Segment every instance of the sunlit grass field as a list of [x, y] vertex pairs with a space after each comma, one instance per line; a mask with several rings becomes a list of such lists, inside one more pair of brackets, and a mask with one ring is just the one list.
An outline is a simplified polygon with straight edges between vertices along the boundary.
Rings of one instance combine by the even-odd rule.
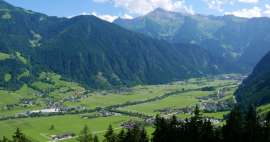
[[[138, 112], [153, 116], [161, 113], [157, 110], [166, 109], [177, 109], [187, 107], [192, 107], [200, 103], [199, 97], [212, 95], [217, 93], [217, 91], [225, 86], [231, 88], [225, 93], [224, 100], [233, 98], [233, 94], [236, 88], [234, 84], [238, 83], [234, 80], [229, 80], [202, 78], [192, 79], [168, 84], [156, 85], [140, 85], [129, 88], [125, 88], [121, 90], [90, 90], [85, 94], [81, 94], [87, 96], [75, 102], [64, 101], [65, 98], [72, 97], [78, 95], [78, 92], [85, 92], [86, 89], [76, 83], [64, 81], [61, 77], [55, 74], [46, 73], [42, 73], [39, 80], [30, 85], [25, 85], [21, 88], [19, 90], [13, 91], [0, 90], [0, 116], [6, 116], [13, 115], [27, 111], [43, 109], [47, 107], [46, 102], [49, 98], [55, 101], [63, 102], [64, 107], [82, 106], [88, 109], [103, 108], [111, 106], [124, 104], [130, 102], [144, 101], [163, 96], [169, 93], [174, 93], [173, 95], [167, 96], [161, 99], [139, 103], [135, 105], [129, 105], [125, 107], [120, 107], [115, 109], [125, 112]], [[65, 115], [46, 117], [29, 118], [0, 121], [0, 137], [5, 136], [11, 137], [12, 133], [18, 128], [21, 128], [26, 135], [34, 141], [49, 141], [51, 135], [59, 134], [67, 132], [70, 132], [78, 134], [84, 125], [88, 125], [92, 132], [98, 134], [102, 140], [105, 131], [109, 124], [112, 124], [116, 131], [121, 129], [120, 128], [121, 123], [134, 119], [142, 121], [143, 119], [136, 117], [130, 117], [126, 115], [93, 118], [89, 119], [85, 119], [81, 117], [85, 113], [78, 113], [80, 114], [69, 115]], [[35, 99], [37, 104], [23, 107], [19, 106], [9, 110], [4, 109], [4, 106], [8, 104], [20, 104], [21, 99]], [[228, 114], [228, 110], [224, 112], [208, 113], [203, 113], [204, 116], [222, 119], [224, 115]], [[213, 86], [215, 90], [209, 91], [201, 91], [200, 89], [207, 86]], [[186, 118], [192, 115], [180, 113], [175, 115], [179, 118]], [[153, 128], [149, 125], [147, 129], [149, 136], [153, 132]], [[76, 141], [76, 138], [68, 140], [64, 142], [72, 142]], [[49, 131], [50, 125], [54, 125], [55, 129]], [[39, 95], [45, 92], [48, 98]], [[48, 79], [48, 81], [43, 81], [44, 79]]]
[[[0, 137], [5, 136], [11, 137], [11, 134], [17, 129], [15, 128], [20, 128], [28, 137], [34, 141], [38, 141], [42, 142], [49, 141], [51, 135], [66, 133], [67, 132], [74, 133], [78, 134], [82, 129], [84, 125], [87, 125], [93, 133], [97, 133], [101, 138], [110, 123], [116, 130], [120, 130], [120, 127], [121, 123], [126, 121], [130, 119], [139, 119], [137, 118], [133, 118], [126, 116], [119, 116], [103, 117], [92, 119], [83, 119], [78, 115], [66, 115], [64, 116], [43, 117], [39, 118], [31, 118], [14, 120], [0, 121]], [[54, 125], [55, 129], [53, 130], [49, 130], [51, 125]], [[75, 139], [71, 141], [75, 141], [77, 139]]]

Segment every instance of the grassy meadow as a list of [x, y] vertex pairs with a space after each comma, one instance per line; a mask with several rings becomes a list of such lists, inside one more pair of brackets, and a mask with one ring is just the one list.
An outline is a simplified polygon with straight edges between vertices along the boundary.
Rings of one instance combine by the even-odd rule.
[[[188, 107], [193, 107], [202, 103], [203, 102], [202, 97], [209, 97], [208, 102], [214, 101], [209, 96], [215, 96], [220, 89], [227, 88], [223, 97], [218, 100], [219, 101], [233, 99], [233, 94], [237, 86], [238, 80], [230, 79], [223, 79], [225, 77], [199, 78], [159, 85], [140, 85], [129, 88], [125, 88], [109, 90], [88, 90], [76, 83], [63, 80], [59, 75], [48, 73], [42, 73], [38, 80], [29, 85], [24, 85], [20, 90], [12, 91], [0, 90], [0, 117], [8, 116], [12, 116], [29, 111], [38, 110], [49, 108], [52, 102], [55, 104], [59, 104], [63, 107], [81, 107], [94, 110], [98, 108], [103, 108], [105, 109], [111, 106], [114, 106], [112, 109], [122, 112], [142, 113], [153, 117], [158, 114], [166, 116], [175, 115], [179, 118], [186, 118], [191, 116], [191, 114], [183, 113], [177, 113], [175, 110]], [[81, 112], [77, 114], [69, 114], [46, 117], [45, 116], [30, 118], [25, 118], [5, 120], [0, 120], [0, 137], [5, 136], [11, 137], [12, 133], [18, 128], [21, 128], [26, 135], [34, 141], [50, 141], [50, 136], [60, 134], [67, 132], [78, 134], [84, 125], [88, 125], [92, 132], [98, 134], [101, 139], [108, 125], [111, 123], [116, 130], [121, 129], [121, 124], [130, 120], [134, 120], [143, 121], [143, 117], [125, 114], [110, 115], [106, 117], [102, 116], [87, 119], [81, 116], [89, 115], [101, 112], [87, 113]], [[205, 112], [204, 115], [213, 118], [222, 119], [229, 111], [221, 111], [219, 112]], [[34, 104], [28, 105], [22, 104], [22, 100], [26, 99], [34, 100]], [[201, 89], [209, 86], [215, 88], [210, 91], [202, 91]], [[153, 131], [153, 127], [149, 126], [147, 128], [149, 135]], [[64, 142], [72, 142], [76, 141], [76, 137], [72, 139], [66, 140]], [[164, 113], [160, 111], [166, 109], [171, 110], [170, 112]], [[122, 107], [114, 107], [120, 104], [127, 104]], [[48, 130], [53, 125], [55, 130]], [[8, 104], [9, 105], [13, 106], [7, 109]], [[131, 102], [137, 102], [135, 104]]]

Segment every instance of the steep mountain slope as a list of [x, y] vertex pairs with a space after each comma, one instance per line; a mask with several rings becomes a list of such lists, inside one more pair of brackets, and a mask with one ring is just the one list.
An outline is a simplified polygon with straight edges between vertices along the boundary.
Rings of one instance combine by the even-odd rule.
[[270, 18], [258, 18], [248, 19], [231, 16], [221, 16], [221, 17], [197, 15], [189, 15], [166, 11], [159, 8], [152, 12], [144, 16], [130, 20], [124, 19], [118, 19], [113, 23], [115, 23], [130, 30], [145, 34], [160, 39], [164, 39], [173, 43], [189, 43], [201, 46], [210, 52], [214, 57], [221, 57], [228, 62], [234, 64], [234, 67], [241, 67], [234, 69], [239, 72], [249, 72], [270, 49], [269, 45], [270, 41], [270, 37], [268, 33], [270, 32]]
[[[7, 87], [13, 89], [21, 86], [16, 82], [26, 83], [34, 79], [41, 71], [54, 72], [61, 75], [66, 79], [81, 83], [90, 88], [104, 88], [121, 85], [132, 85], [142, 83], [153, 84], [166, 82], [191, 77], [224, 72], [225, 68], [218, 65], [216, 60], [211, 57], [205, 50], [186, 44], [182, 44], [175, 46], [161, 40], [152, 39], [152, 38], [126, 30], [114, 24], [108, 23], [93, 16], [78, 16], [70, 19], [66, 18], [51, 17], [38, 13], [14, 7], [0, 0], [0, 53], [11, 58], [3, 58], [0, 62], [4, 67], [1, 66], [0, 71], [1, 87]], [[12, 86], [5, 86], [8, 82]], [[16, 67], [17, 71], [12, 69]], [[18, 77], [21, 75], [25, 77]], [[20, 66], [16, 65], [20, 63]]]
[[270, 51], [257, 65], [254, 70], [252, 74], [245, 80], [236, 93], [237, 99], [240, 103], [245, 104], [249, 104], [264, 105], [262, 104], [270, 103], [270, 59]]

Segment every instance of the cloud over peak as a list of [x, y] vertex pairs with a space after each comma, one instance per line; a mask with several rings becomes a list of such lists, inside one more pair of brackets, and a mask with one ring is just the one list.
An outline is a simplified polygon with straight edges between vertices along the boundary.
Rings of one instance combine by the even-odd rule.
[[259, 0], [203, 0], [208, 6], [208, 8], [220, 11], [221, 12], [225, 11], [224, 10], [224, 6], [227, 5], [235, 5], [233, 4], [238, 3], [242, 4], [240, 3], [251, 4], [255, 4], [259, 2]]
[[258, 0], [238, 0], [239, 2], [246, 3], [258, 3], [260, 1]]
[[255, 6], [253, 8], [247, 9], [241, 9], [236, 11], [230, 12], [226, 12], [225, 15], [232, 15], [240, 17], [248, 18], [259, 17], [270, 17], [270, 5], [268, 4], [266, 4], [264, 8], [262, 8]]
[[152, 11], [157, 8], [162, 8], [169, 11], [174, 11], [187, 13], [191, 14], [195, 14], [194, 13], [193, 7], [186, 4], [185, 0], [94, 0], [95, 2], [104, 3], [112, 3], [115, 7], [122, 8], [130, 14], [143, 15]]
[[241, 9], [236, 11], [230, 12], [226, 12], [225, 15], [233, 15], [239, 17], [247, 18], [258, 17], [262, 17], [262, 9], [258, 7], [254, 6], [256, 7], [254, 7], [250, 9]]

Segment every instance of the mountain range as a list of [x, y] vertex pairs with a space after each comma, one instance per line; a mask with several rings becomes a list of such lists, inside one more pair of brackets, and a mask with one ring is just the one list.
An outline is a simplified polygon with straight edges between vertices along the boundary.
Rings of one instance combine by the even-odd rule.
[[4, 1], [0, 0], [0, 62], [1, 66], [0, 71], [0, 88], [17, 89], [25, 83], [33, 81], [42, 72], [53, 72], [61, 75], [63, 79], [77, 82], [89, 88], [110, 88], [116, 86], [142, 84], [156, 84], [193, 77], [220, 73], [229, 72], [229, 64], [224, 63], [219, 59], [214, 57], [204, 49], [198, 46], [185, 43], [178, 43], [172, 44], [162, 39], [157, 39], [124, 29], [117, 25], [103, 21], [93, 16], [79, 16], [71, 18], [66, 18], [52, 17], [39, 13], [12, 6]]
[[247, 73], [251, 72], [253, 68], [270, 49], [270, 37], [268, 33], [270, 32], [270, 18], [253, 18], [249, 19], [245, 18], [241, 18], [229, 15], [221, 16], [208, 16], [196, 14], [192, 15], [167, 11], [159, 8], [154, 11], [144, 16], [132, 19], [123, 19], [119, 18], [113, 22], [127, 29], [159, 39], [163, 39], [171, 43], [186, 43], [200, 46], [209, 52], [213, 56], [217, 58], [221, 58], [226, 62], [231, 64], [231, 68], [236, 72]]

